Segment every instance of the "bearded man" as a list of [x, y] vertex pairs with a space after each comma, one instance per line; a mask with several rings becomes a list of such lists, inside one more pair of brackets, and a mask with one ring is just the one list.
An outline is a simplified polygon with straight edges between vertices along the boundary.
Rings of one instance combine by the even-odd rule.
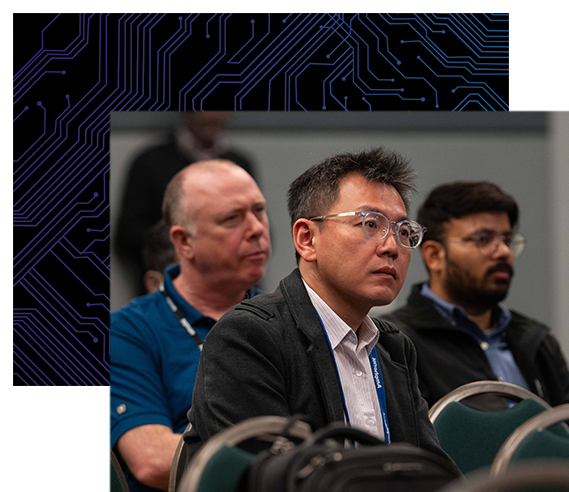
[[[412, 339], [417, 350], [417, 369], [421, 393], [430, 406], [452, 390], [464, 384], [481, 380], [499, 380], [515, 384], [536, 393], [553, 406], [569, 402], [569, 372], [559, 345], [546, 326], [515, 311], [510, 311], [500, 303], [506, 298], [514, 272], [513, 260], [523, 252], [526, 240], [517, 230], [519, 212], [516, 201], [494, 184], [487, 182], [456, 182], [435, 187], [420, 209], [417, 220], [427, 228], [421, 248], [422, 257], [429, 274], [429, 281], [414, 286], [405, 306], [384, 317]], [[504, 402], [496, 397], [485, 397], [469, 403], [475, 408], [493, 411], [503, 407]]]

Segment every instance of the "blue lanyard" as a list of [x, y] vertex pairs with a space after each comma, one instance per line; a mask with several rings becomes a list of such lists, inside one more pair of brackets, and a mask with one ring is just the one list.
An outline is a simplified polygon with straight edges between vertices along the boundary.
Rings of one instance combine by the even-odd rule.
[[384, 433], [386, 443], [391, 443], [389, 426], [386, 413], [386, 400], [383, 380], [378, 358], [378, 357], [375, 345], [369, 356], [372, 372], [381, 413]]
[[[369, 357], [374, 383], [378, 399], [381, 415], [384, 433], [384, 439], [386, 443], [391, 443], [390, 432], [386, 412], [386, 399], [382, 375], [378, 357], [375, 345]], [[318, 312], [317, 313], [325, 334], [334, 361], [338, 379], [340, 386], [345, 417], [347, 422], [350, 423], [350, 421], [340, 376], [333, 349], [326, 330]]]

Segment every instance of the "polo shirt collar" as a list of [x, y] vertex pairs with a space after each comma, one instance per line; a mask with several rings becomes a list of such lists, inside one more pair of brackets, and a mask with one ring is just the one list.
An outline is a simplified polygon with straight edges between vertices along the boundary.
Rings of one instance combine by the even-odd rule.
[[[182, 312], [184, 316], [190, 324], [194, 324], [199, 318], [211, 319], [204, 315], [192, 306], [178, 293], [173, 284], [173, 280], [181, 273], [180, 264], [176, 263], [168, 266], [164, 272], [164, 289], [167, 294]], [[262, 293], [262, 291], [255, 286], [252, 286], [247, 292], [247, 298], [251, 298]]]
[[177, 292], [173, 284], [173, 280], [180, 274], [180, 264], [176, 263], [167, 267], [164, 272], [164, 289], [167, 294], [182, 312], [184, 316], [190, 324], [194, 324], [199, 318], [208, 318], [192, 306]]

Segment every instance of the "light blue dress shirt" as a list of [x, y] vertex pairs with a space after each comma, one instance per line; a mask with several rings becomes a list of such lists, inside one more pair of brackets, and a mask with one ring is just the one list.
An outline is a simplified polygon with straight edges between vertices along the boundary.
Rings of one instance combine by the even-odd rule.
[[497, 321], [497, 325], [494, 329], [484, 332], [476, 323], [469, 319], [465, 310], [461, 307], [448, 302], [442, 299], [431, 290], [427, 283], [423, 283], [420, 294], [432, 300], [437, 311], [453, 326], [465, 332], [477, 341], [484, 352], [494, 373], [500, 380], [514, 384], [529, 390], [529, 386], [517, 365], [505, 339], [506, 329], [511, 320], [512, 315], [508, 309], [500, 303], [496, 306], [497, 312], [494, 317]]

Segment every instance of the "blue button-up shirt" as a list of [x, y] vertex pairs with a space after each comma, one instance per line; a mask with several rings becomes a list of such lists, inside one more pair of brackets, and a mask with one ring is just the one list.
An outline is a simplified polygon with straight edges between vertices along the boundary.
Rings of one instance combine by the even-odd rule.
[[466, 311], [461, 307], [443, 300], [430, 289], [427, 283], [423, 283], [420, 294], [432, 300], [437, 311], [453, 326], [465, 332], [477, 341], [484, 352], [495, 375], [502, 381], [515, 384], [529, 390], [529, 386], [517, 365], [505, 339], [505, 330], [511, 320], [512, 315], [508, 309], [501, 304], [497, 305], [496, 327], [492, 330], [484, 331], [474, 322], [468, 318]]

